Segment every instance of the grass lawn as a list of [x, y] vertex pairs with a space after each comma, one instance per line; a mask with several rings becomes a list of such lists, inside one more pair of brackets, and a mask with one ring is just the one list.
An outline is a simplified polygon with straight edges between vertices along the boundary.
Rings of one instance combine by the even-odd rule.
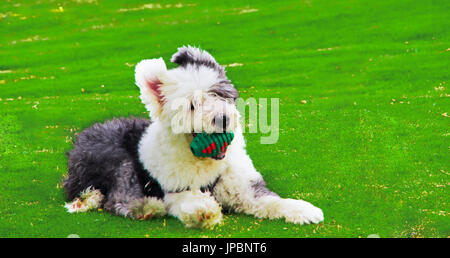
[[[162, 2], [150, 5], [149, 1], [63, 0], [18, 1], [2, 0], [0, 8], [0, 237], [65, 237], [73, 233], [83, 237], [364, 237], [374, 233], [382, 237], [446, 237], [450, 236], [449, 203], [450, 168], [449, 139], [450, 106], [448, 86], [450, 77], [450, 1], [355, 1], [216, 1], [199, 0]], [[227, 73], [244, 98], [280, 98], [280, 136], [277, 145], [260, 145], [261, 134], [246, 134], [249, 154], [271, 189], [284, 197], [305, 199], [323, 209], [326, 221], [318, 225], [299, 226], [282, 222], [256, 219], [246, 215], [226, 215], [223, 224], [212, 230], [186, 229], [177, 219], [169, 217], [147, 221], [136, 221], [111, 215], [102, 211], [68, 215], [63, 206], [65, 200], [61, 182], [67, 170], [66, 151], [70, 150], [73, 135], [95, 122], [121, 116], [149, 116], [138, 98], [138, 90], [134, 83], [134, 64], [145, 58], [163, 57], [167, 63], [176, 49], [186, 43], [207, 49], [222, 65], [230, 65]]]

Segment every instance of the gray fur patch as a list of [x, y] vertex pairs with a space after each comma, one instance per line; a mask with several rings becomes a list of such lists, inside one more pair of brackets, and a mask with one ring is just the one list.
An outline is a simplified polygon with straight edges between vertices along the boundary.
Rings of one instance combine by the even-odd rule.
[[76, 138], [73, 150], [69, 152], [68, 175], [64, 182], [64, 187], [68, 201], [72, 200], [87, 188], [91, 186], [95, 189], [99, 190], [105, 197], [103, 205], [104, 209], [116, 214], [126, 216], [130, 215], [129, 207], [137, 201], [147, 196], [159, 198], [163, 198], [164, 194], [158, 182], [154, 179], [150, 177], [148, 172], [144, 169], [138, 159], [138, 144], [143, 133], [150, 124], [148, 119], [115, 119], [101, 123], [97, 123], [81, 132]]
[[126, 216], [130, 216], [130, 205], [140, 199], [145, 198], [143, 193], [140, 185], [139, 185], [137, 176], [134, 170], [133, 163], [125, 159], [120, 166], [114, 171], [113, 177], [115, 178], [115, 182], [110, 190], [107, 195], [107, 200], [104, 206], [105, 210], [110, 211], [118, 215]]
[[225, 76], [225, 72], [224, 68], [217, 63], [213, 56], [208, 53], [208, 52], [195, 47], [187, 46], [182, 47], [178, 48], [178, 52], [173, 55], [170, 62], [176, 63], [185, 68], [188, 64], [200, 66], [205, 66], [215, 70], [219, 73], [220, 76]]
[[231, 83], [228, 79], [226, 79], [219, 82], [219, 83], [215, 85], [210, 88], [209, 92], [214, 93], [223, 98], [228, 99], [232, 99], [234, 102], [239, 96], [238, 92], [236, 89]]
[[266, 182], [262, 179], [261, 179], [257, 181], [251, 181], [251, 186], [253, 190], [255, 198], [259, 198], [259, 197], [271, 195], [274, 196], [278, 196], [277, 194], [269, 190], [266, 186]]

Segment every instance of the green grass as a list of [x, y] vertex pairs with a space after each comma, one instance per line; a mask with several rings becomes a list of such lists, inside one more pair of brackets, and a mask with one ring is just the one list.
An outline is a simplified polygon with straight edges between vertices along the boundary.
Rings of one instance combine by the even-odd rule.
[[[448, 237], [450, 233], [449, 206], [449, 123], [450, 109], [448, 88], [450, 60], [450, 1], [251, 1], [222, 1], [213, 4], [206, 0], [183, 2], [181, 8], [178, 1], [161, 3], [161, 8], [132, 10], [150, 2], [85, 0], [61, 1], [5, 1], [0, 6], [0, 237], [65, 237], [71, 233], [84, 237], [367, 237], [370, 233], [384, 237]], [[186, 44], [200, 46], [211, 52], [221, 64], [240, 63], [244, 65], [227, 68], [229, 77], [240, 91], [242, 98], [280, 98], [280, 138], [276, 145], [259, 145], [260, 134], [247, 134], [248, 150], [258, 170], [263, 174], [270, 188], [284, 197], [303, 198], [323, 209], [326, 221], [318, 225], [299, 226], [277, 221], [261, 220], [245, 215], [225, 215], [224, 224], [212, 230], [187, 229], [177, 220], [169, 217], [147, 221], [134, 221], [101, 212], [69, 215], [63, 207], [64, 195], [60, 185], [67, 168], [66, 151], [70, 150], [74, 134], [95, 122], [119, 116], [147, 116], [134, 85], [134, 65], [142, 59], [162, 56], [167, 62], [178, 47]]]

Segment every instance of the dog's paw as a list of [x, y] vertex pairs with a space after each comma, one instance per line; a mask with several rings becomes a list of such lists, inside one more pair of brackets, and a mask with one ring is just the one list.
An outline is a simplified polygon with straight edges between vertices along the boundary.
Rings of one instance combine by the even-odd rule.
[[207, 198], [201, 199], [194, 202], [182, 204], [181, 209], [180, 219], [187, 227], [194, 228], [212, 228], [216, 225], [220, 223], [222, 219], [221, 209], [218, 203], [211, 197]]
[[181, 218], [182, 222], [187, 226], [185, 227], [194, 228], [211, 228], [220, 223], [221, 221], [222, 216], [221, 212], [214, 211], [203, 208], [197, 208], [194, 212], [188, 213], [182, 213]]
[[304, 224], [308, 224], [312, 223], [316, 224], [324, 220], [324, 216], [322, 210], [316, 207], [310, 203], [302, 200], [285, 199], [284, 202], [285, 202], [283, 212], [283, 216], [287, 222], [303, 225]]
[[89, 187], [80, 193], [80, 197], [79, 198], [75, 198], [72, 202], [68, 203], [65, 204], [65, 207], [69, 213], [84, 212], [98, 208], [101, 206], [101, 203], [104, 198], [100, 191], [95, 189], [91, 187]]
[[160, 217], [165, 215], [166, 213], [166, 209], [164, 203], [160, 200], [154, 197], [146, 197], [136, 201], [130, 208], [130, 211], [131, 217], [140, 220], [146, 220], [155, 217]]

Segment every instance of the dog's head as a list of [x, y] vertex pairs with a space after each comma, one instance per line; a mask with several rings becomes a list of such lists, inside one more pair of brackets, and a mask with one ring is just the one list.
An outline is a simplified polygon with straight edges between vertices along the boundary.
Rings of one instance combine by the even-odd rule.
[[236, 107], [235, 102], [238, 97], [238, 92], [227, 78], [224, 70], [209, 53], [200, 49], [189, 46], [179, 48], [177, 53], [172, 56], [171, 62], [178, 64], [177, 68], [168, 70], [163, 58], [144, 60], [137, 64], [135, 72], [136, 83], [140, 90], [140, 97], [153, 120], [157, 120], [172, 128], [173, 133], [211, 133], [229, 131], [234, 131], [238, 124], [239, 114]]

